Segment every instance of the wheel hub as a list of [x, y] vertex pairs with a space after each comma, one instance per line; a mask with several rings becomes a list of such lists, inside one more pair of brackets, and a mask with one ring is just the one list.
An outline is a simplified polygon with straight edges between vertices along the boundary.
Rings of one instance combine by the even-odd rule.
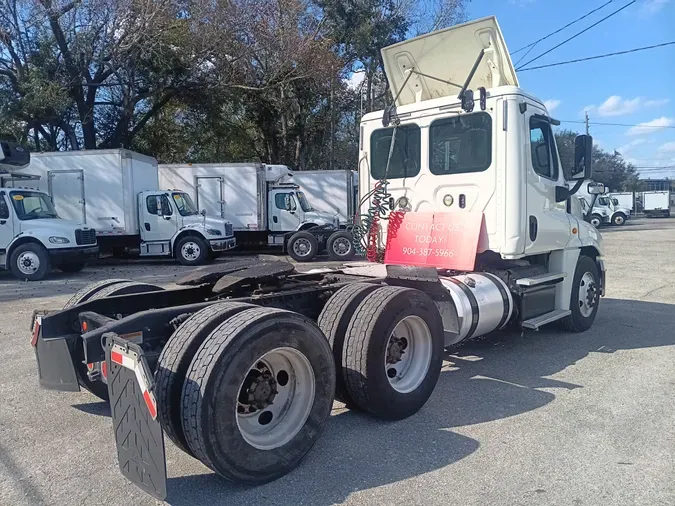
[[24, 274], [33, 274], [38, 270], [40, 266], [40, 262], [38, 256], [32, 252], [29, 251], [22, 253], [17, 262], [17, 265], [20, 271]]
[[389, 345], [387, 349], [387, 359], [386, 357], [387, 364], [394, 364], [400, 362], [405, 351], [408, 345], [407, 339], [404, 337], [400, 338], [393, 335], [389, 342]]

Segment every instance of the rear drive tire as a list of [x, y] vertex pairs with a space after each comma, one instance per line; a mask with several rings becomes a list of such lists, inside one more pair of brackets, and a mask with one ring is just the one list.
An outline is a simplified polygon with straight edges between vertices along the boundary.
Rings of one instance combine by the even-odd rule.
[[599, 291], [600, 287], [600, 278], [596, 262], [592, 258], [581, 255], [578, 260], [574, 275], [571, 295], [570, 306], [571, 314], [560, 321], [562, 325], [566, 330], [573, 332], [583, 332], [587, 330], [592, 326], [598, 310], [600, 297]]
[[327, 250], [331, 259], [338, 261], [350, 261], [355, 255], [355, 250], [353, 242], [353, 236], [349, 232], [343, 231], [337, 231], [330, 235], [327, 242]]
[[[86, 287], [77, 294], [84, 293], [79, 301], [74, 297], [69, 300], [64, 309], [68, 308], [83, 302], [97, 300], [109, 297], [134, 293], [140, 293], [163, 290], [162, 288], [154, 285], [125, 280], [105, 280]], [[88, 376], [88, 371], [87, 364], [84, 363], [84, 359], [82, 346], [78, 346], [78, 355], [75, 362], [75, 367], [80, 386], [101, 399], [105, 401], [109, 401], [108, 386], [101, 381], [91, 381]]]
[[319, 249], [317, 239], [311, 233], [304, 231], [300, 231], [292, 235], [287, 244], [288, 253], [296, 262], [307, 262], [312, 260], [318, 253]]
[[29, 242], [18, 246], [13, 250], [10, 256], [10, 269], [13, 275], [20, 280], [33, 281], [37, 281], [43, 279], [51, 270], [51, 264], [48, 252], [45, 247], [40, 244]]
[[193, 266], [202, 265], [208, 261], [210, 252], [210, 247], [203, 238], [195, 235], [183, 236], [176, 244], [175, 249], [175, 256], [182, 265]]
[[328, 300], [319, 317], [317, 323], [326, 336], [332, 349], [336, 368], [336, 399], [344, 403], [349, 407], [356, 407], [355, 403], [349, 394], [346, 387], [342, 367], [342, 360], [346, 331], [356, 309], [369, 294], [381, 287], [381, 285], [364, 283], [356, 283], [344, 287], [339, 290]]
[[190, 455], [194, 456], [189, 448], [182, 428], [181, 405], [181, 394], [185, 380], [185, 376], [198, 349], [211, 332], [228, 319], [241, 311], [255, 307], [251, 304], [232, 302], [224, 302], [215, 304], [196, 312], [184, 322], [180, 326], [172, 335], [160, 354], [155, 375], [155, 391], [157, 396], [158, 414], [161, 424], [166, 434], [176, 446]]
[[442, 361], [444, 338], [441, 316], [432, 300], [424, 293], [415, 289], [387, 286], [370, 293], [356, 309], [346, 332], [342, 362], [342, 370], [347, 390], [354, 401], [360, 408], [380, 418], [395, 420], [406, 418], [420, 410], [429, 398], [439, 378]]
[[268, 482], [287, 474], [299, 464], [318, 439], [331, 411], [335, 387], [335, 369], [330, 348], [324, 335], [313, 322], [298, 314], [276, 309], [255, 307], [233, 316], [211, 333], [200, 347], [187, 375], [182, 394], [183, 429], [190, 448], [200, 460], [224, 478], [234, 481], [255, 484]]
[[82, 271], [86, 265], [85, 262], [75, 262], [71, 263], [67, 263], [61, 264], [57, 266], [60, 271], [67, 273], [76, 273]]

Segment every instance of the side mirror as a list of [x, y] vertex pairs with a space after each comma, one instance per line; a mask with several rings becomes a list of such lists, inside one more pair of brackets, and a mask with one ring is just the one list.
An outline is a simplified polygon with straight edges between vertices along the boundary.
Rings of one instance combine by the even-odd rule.
[[203, 208], [200, 212], [200, 213], [204, 218], [206, 215], [206, 210], [204, 209]]
[[571, 175], [572, 179], [590, 179], [592, 175], [592, 152], [593, 140], [591, 135], [578, 135], [575, 139], [574, 164]]
[[291, 201], [290, 195], [287, 194], [285, 197], [285, 208], [287, 211], [291, 211], [292, 210]]
[[605, 192], [605, 185], [602, 183], [594, 182], [590, 182], [587, 186], [587, 190], [588, 194], [593, 195], [597, 195], [604, 194]]
[[535, 158], [536, 156], [538, 166], [542, 168], [544, 167], [548, 167], [550, 163], [549, 156], [548, 146], [544, 143], [539, 143], [535, 148]]

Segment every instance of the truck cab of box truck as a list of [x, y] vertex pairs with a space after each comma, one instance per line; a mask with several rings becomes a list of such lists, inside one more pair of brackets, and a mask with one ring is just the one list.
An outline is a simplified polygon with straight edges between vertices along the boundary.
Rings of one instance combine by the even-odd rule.
[[236, 247], [231, 223], [219, 217], [212, 217], [203, 212], [199, 212], [190, 195], [181, 190], [173, 189], [164, 191], [146, 191], [138, 194], [138, 212], [140, 224], [141, 244], [141, 256], [174, 255], [183, 265], [198, 265], [203, 263], [209, 258]]
[[[394, 97], [392, 108], [366, 114], [361, 121], [359, 165], [360, 193], [363, 197], [386, 181], [386, 208], [411, 213], [481, 213], [484, 226], [477, 252], [485, 269], [511, 265], [509, 272], [522, 268], [541, 270], [540, 274], [522, 280], [522, 288], [550, 290], [545, 314], [530, 307], [521, 307], [522, 318], [534, 313], [536, 322], [523, 322], [533, 328], [558, 319], [591, 322], [603, 284], [602, 239], [595, 227], [571, 213], [571, 199], [590, 176], [592, 137], [577, 136], [572, 180], [565, 180], [552, 127], [559, 123], [551, 118], [543, 101], [521, 89], [496, 19], [489, 17], [399, 43], [381, 50], [385, 69]], [[379, 220], [375, 234], [381, 249], [387, 245], [387, 220]], [[361, 215], [372, 214], [373, 198], [367, 198], [361, 208]], [[528, 298], [521, 290], [518, 294], [522, 304], [530, 304], [541, 297]], [[588, 193], [595, 194], [605, 190], [586, 185]], [[434, 260], [429, 258], [426, 265], [434, 265]], [[587, 290], [592, 280], [593, 292]]]
[[317, 226], [333, 225], [337, 228], [339, 224], [337, 216], [324, 212], [315, 210], [299, 186], [285, 183], [271, 186], [268, 194], [269, 228], [270, 232], [289, 232]]
[[584, 200], [589, 207], [593, 201], [593, 209], [589, 221], [596, 228], [604, 224], [609, 224], [617, 226], [624, 225], [631, 215], [630, 209], [620, 205], [618, 199], [612, 197], [606, 194], [600, 194], [595, 196], [587, 192], [587, 183], [594, 183], [589, 180], [583, 183], [577, 195]]
[[54, 208], [51, 198], [45, 193], [31, 188], [21, 187], [38, 178], [21, 174], [20, 170], [26, 167], [31, 159], [27, 149], [17, 144], [8, 142], [0, 142], [0, 222], [0, 267], [11, 271], [18, 279], [34, 281], [44, 278], [54, 266], [65, 272], [76, 272], [82, 269], [88, 260], [96, 259], [98, 252], [95, 230], [73, 221], [60, 219]]

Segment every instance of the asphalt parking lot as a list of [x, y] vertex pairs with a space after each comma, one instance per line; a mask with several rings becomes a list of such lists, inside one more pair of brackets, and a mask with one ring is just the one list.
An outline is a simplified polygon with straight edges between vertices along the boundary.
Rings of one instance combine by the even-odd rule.
[[[603, 231], [609, 283], [594, 328], [583, 334], [565, 334], [554, 329], [524, 333], [503, 333], [471, 342], [449, 352], [440, 381], [430, 401], [417, 415], [397, 423], [385, 423], [345, 409], [338, 402], [321, 440], [298, 469], [278, 481], [259, 487], [236, 486], [223, 481], [200, 463], [167, 443], [169, 505], [223, 504], [228, 506], [258, 504], [323, 506], [331, 504], [556, 505], [675, 505], [675, 278], [675, 219], [630, 220], [625, 227]], [[108, 407], [89, 394], [52, 392], [39, 389], [28, 329], [33, 308], [60, 308], [76, 290], [97, 279], [124, 277], [170, 286], [187, 268], [161, 263], [110, 264], [67, 276], [57, 274], [42, 283], [22, 283], [0, 272], [0, 505], [151, 504], [157, 503], [123, 478], [118, 469]]]

